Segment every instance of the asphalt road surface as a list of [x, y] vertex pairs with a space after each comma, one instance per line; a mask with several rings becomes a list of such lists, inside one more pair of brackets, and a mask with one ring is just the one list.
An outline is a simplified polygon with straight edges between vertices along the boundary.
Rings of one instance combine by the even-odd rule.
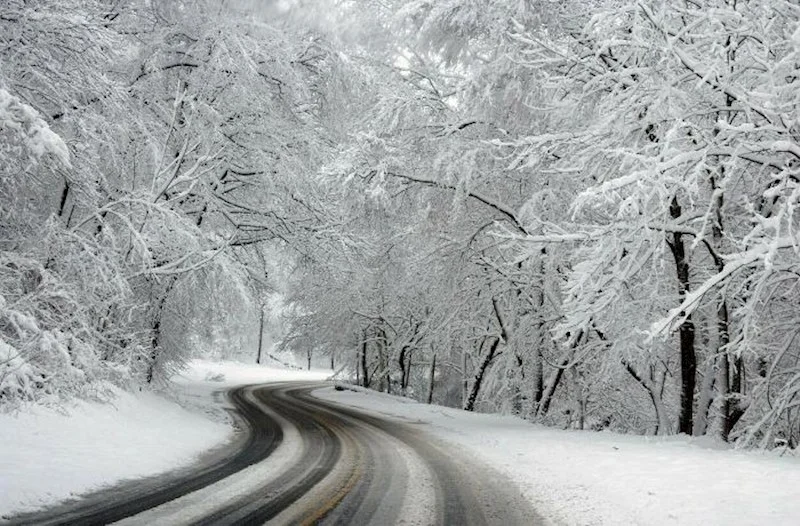
[[171, 474], [125, 483], [40, 512], [12, 517], [9, 524], [59, 525], [63, 524], [180, 525], [284, 524], [423, 525], [531, 525], [543, 523], [514, 485], [494, 470], [425, 432], [424, 425], [382, 418], [312, 397], [310, 392], [327, 384], [283, 383], [237, 388], [228, 393], [241, 432], [233, 442], [209, 453], [196, 465]]

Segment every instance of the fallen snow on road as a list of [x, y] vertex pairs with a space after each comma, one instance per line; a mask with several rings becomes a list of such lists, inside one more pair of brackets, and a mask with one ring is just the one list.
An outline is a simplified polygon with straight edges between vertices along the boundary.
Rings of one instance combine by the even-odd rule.
[[584, 525], [797, 525], [800, 514], [800, 458], [771, 453], [736, 451], [706, 442], [677, 437], [665, 438], [627, 436], [618, 434], [553, 430], [512, 417], [476, 414], [438, 406], [419, 404], [410, 400], [373, 392], [337, 391], [330, 388], [315, 391], [315, 396], [372, 412], [423, 425], [424, 429], [449, 442], [469, 448], [471, 453], [512, 478], [541, 514], [557, 524]]
[[114, 389], [115, 398], [109, 403], [79, 401], [58, 410], [39, 406], [28, 407], [15, 414], [0, 414], [0, 517], [10, 513], [36, 509], [127, 479], [144, 477], [191, 464], [202, 453], [229, 440], [233, 431], [225, 415], [223, 397], [214, 394], [235, 385], [276, 381], [325, 379], [330, 373], [304, 371], [195, 360], [184, 374], [174, 377], [167, 397], [152, 393], [129, 393]]

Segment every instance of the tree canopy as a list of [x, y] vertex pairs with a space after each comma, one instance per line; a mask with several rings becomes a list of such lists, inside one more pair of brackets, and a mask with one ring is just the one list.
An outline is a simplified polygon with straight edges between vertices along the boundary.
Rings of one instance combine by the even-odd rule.
[[747, 446], [796, 447], [800, 438], [800, 374], [797, 209], [800, 182], [800, 7], [792, 0], [574, 0], [564, 1], [410, 0], [334, 2], [299, 0], [278, 3], [205, 1], [104, 3], [92, 0], [12, 2], [0, 17], [0, 401], [78, 393], [91, 381], [152, 383], [196, 353], [253, 358], [266, 311], [279, 345], [364, 386], [472, 410], [503, 411], [555, 426], [640, 433], [712, 435]]

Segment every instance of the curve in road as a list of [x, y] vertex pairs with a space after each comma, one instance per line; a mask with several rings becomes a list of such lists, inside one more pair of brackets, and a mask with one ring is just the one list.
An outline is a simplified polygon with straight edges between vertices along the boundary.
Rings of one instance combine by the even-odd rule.
[[229, 525], [238, 524], [431, 524], [477, 525], [481, 524], [526, 525], [542, 522], [513, 484], [492, 469], [464, 456], [452, 447], [429, 436], [419, 425], [397, 422], [312, 397], [311, 392], [329, 384], [280, 383], [234, 389], [228, 395], [238, 412], [237, 419], [247, 432], [193, 469], [122, 485], [45, 511], [12, 517], [10, 524], [107, 524], [119, 521], [122, 525], [161, 524]]

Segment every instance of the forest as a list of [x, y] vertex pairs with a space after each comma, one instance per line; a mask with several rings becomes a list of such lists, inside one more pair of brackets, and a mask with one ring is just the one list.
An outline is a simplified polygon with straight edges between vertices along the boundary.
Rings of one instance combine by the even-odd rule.
[[251, 0], [4, 0], [0, 12], [0, 410], [76, 397], [103, 398], [105, 385], [149, 390], [197, 355], [255, 361], [265, 330], [275, 334], [276, 349], [293, 352], [364, 387], [473, 411], [502, 412], [554, 427], [630, 433], [708, 435], [743, 447], [797, 448], [800, 438], [800, 5], [794, 0]]

